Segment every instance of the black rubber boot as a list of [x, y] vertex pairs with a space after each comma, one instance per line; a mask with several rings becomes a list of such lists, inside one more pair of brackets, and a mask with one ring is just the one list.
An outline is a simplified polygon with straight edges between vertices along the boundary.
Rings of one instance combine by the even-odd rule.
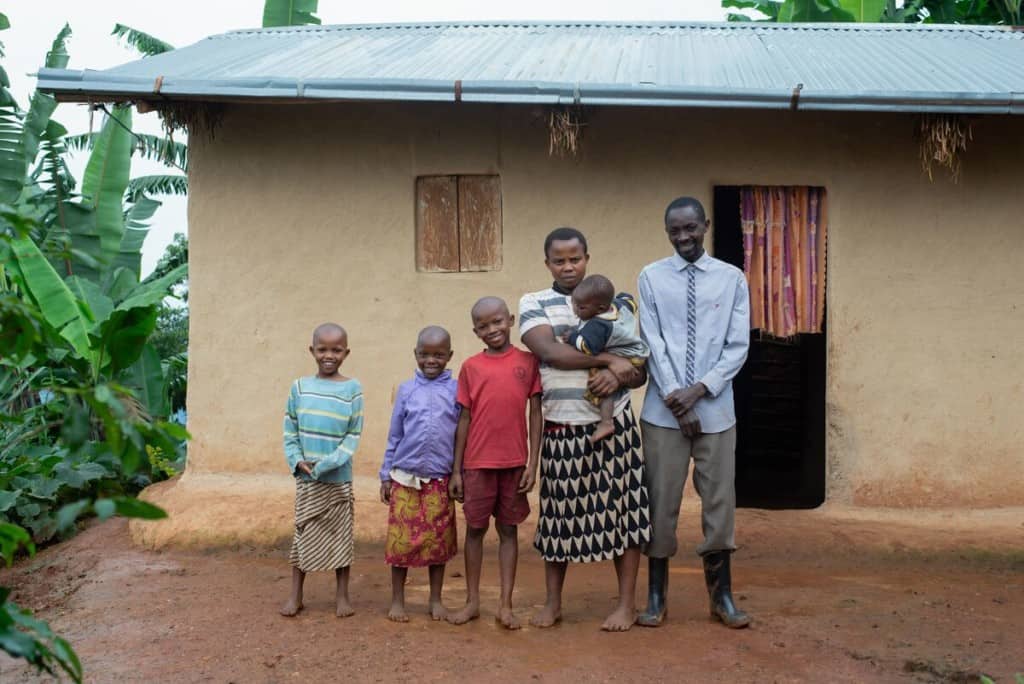
[[647, 610], [637, 618], [637, 625], [649, 627], [660, 627], [667, 614], [668, 558], [653, 558], [649, 559], [649, 590]]
[[750, 617], [735, 606], [731, 592], [730, 552], [726, 551], [710, 552], [703, 556], [703, 563], [706, 583], [710, 599], [710, 614], [728, 627], [733, 628], [743, 628], [750, 624]]

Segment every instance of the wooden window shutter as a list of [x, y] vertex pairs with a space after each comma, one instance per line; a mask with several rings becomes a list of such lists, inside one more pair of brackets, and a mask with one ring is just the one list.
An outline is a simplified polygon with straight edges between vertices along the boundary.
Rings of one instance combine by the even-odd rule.
[[459, 216], [458, 185], [456, 176], [417, 177], [416, 189], [416, 267], [419, 272], [456, 272], [460, 271], [459, 236]]
[[500, 270], [502, 263], [502, 214], [500, 180], [498, 176], [481, 176], [458, 176], [459, 269], [464, 272]]

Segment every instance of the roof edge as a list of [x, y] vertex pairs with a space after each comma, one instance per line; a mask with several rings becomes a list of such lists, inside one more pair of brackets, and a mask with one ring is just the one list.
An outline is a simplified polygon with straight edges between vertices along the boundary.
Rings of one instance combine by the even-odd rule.
[[214, 102], [245, 101], [256, 103], [270, 99], [299, 103], [331, 101], [397, 101], [609, 106], [699, 107], [847, 111], [1024, 114], [1024, 93], [996, 92], [989, 93], [858, 91], [821, 91], [795, 85], [792, 89], [745, 89], [683, 88], [651, 85], [591, 84], [548, 82], [468, 81], [461, 82], [420, 79], [310, 79], [242, 78], [217, 80], [149, 79], [137, 77], [119, 77], [91, 70], [40, 69], [38, 88], [64, 101], [167, 100], [185, 99]]

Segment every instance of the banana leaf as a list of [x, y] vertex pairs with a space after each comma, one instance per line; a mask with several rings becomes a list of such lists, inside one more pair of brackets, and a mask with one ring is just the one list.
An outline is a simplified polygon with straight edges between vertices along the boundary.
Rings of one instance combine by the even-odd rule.
[[104, 368], [114, 375], [129, 367], [138, 360], [149, 338], [155, 329], [158, 313], [158, 307], [154, 305], [115, 310], [98, 328], [97, 346], [102, 349]]
[[843, 10], [849, 13], [853, 16], [853, 20], [857, 22], [876, 23], [881, 21], [886, 8], [886, 0], [839, 0], [839, 4]]
[[140, 193], [186, 196], [188, 192], [188, 184], [186, 175], [162, 174], [140, 176], [133, 178], [129, 181], [127, 193], [130, 198], [136, 198]]
[[111, 34], [124, 40], [124, 42], [134, 48], [145, 56], [151, 56], [170, 51], [174, 49], [172, 45], [149, 34], [119, 23], [115, 25]]
[[141, 250], [150, 226], [148, 222], [162, 203], [141, 193], [125, 213], [125, 228], [118, 255], [114, 258], [113, 267], [118, 268], [127, 268], [135, 273], [138, 281], [141, 271]]
[[292, 26], [312, 24], [320, 24], [321, 20], [312, 13], [317, 11], [318, 0], [265, 0], [262, 27]]
[[145, 307], [159, 303], [170, 294], [170, 287], [187, 273], [187, 264], [182, 264], [158, 279], [141, 283], [120, 303], [116, 306], [116, 310], [126, 311], [134, 308]]
[[[188, 147], [185, 143], [174, 141], [166, 137], [136, 132], [134, 135], [135, 143], [132, 155], [139, 158], [161, 162], [166, 165], [177, 168], [185, 172], [188, 167]], [[95, 132], [66, 136], [65, 141], [68, 149], [72, 151], [78, 151], [90, 149], [99, 136], [99, 132]]]
[[23, 149], [23, 133], [24, 129], [19, 111], [7, 88], [1, 88], [0, 93], [0, 203], [13, 205], [21, 195], [25, 182], [27, 166]]
[[75, 296], [31, 239], [27, 237], [20, 237], [11, 241], [12, 252], [23, 284], [40, 310], [44, 318], [72, 347], [79, 356], [88, 361], [95, 371], [98, 354], [91, 348], [88, 332], [90, 324], [83, 314]]
[[135, 390], [138, 398], [145, 408], [149, 415], [155, 418], [166, 418], [169, 413], [169, 405], [166, 382], [159, 353], [152, 344], [147, 343], [143, 347], [142, 351], [138, 359], [126, 372], [125, 384]]
[[91, 280], [80, 276], [72, 276], [65, 279], [65, 283], [79, 301], [83, 312], [89, 320], [93, 329], [104, 321], [110, 316], [114, 309], [114, 303], [102, 290], [98, 284]]
[[[31, 99], [28, 111], [24, 121], [23, 143], [22, 147], [26, 166], [33, 165], [39, 150], [40, 140], [44, 133], [57, 104], [56, 100], [52, 96], [36, 90]], [[65, 24], [54, 40], [50, 50], [46, 55], [45, 68], [65, 68], [70, 60], [65, 43], [71, 34], [70, 26]]]
[[90, 207], [95, 211], [96, 232], [100, 239], [101, 252], [99, 261], [111, 264], [119, 250], [124, 231], [123, 198], [129, 180], [132, 143], [131, 124], [131, 111], [128, 106], [115, 107], [108, 116], [94, 145], [83, 177], [82, 192], [85, 205]]

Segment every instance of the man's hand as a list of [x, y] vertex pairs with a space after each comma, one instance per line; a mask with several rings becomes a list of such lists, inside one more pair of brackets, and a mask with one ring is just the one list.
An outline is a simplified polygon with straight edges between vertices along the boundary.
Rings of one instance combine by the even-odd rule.
[[297, 463], [296, 468], [301, 472], [305, 474], [310, 477], [313, 477], [313, 468], [315, 464], [313, 462], [304, 460]]
[[697, 401], [707, 393], [707, 388], [699, 382], [686, 388], [682, 388], [674, 391], [665, 397], [665, 403], [670, 410], [677, 419], [692, 410]]
[[702, 427], [699, 419], [696, 414], [691, 410], [676, 419], [684, 436], [690, 438], [699, 437], [702, 433]]
[[535, 480], [536, 476], [533, 467], [527, 465], [521, 477], [517, 493], [522, 494], [530, 493], [535, 485]]
[[383, 503], [389, 503], [390, 499], [391, 487], [391, 480], [386, 480], [381, 482], [380, 491], [380, 501]]
[[448, 486], [449, 497], [460, 503], [464, 501], [463, 478], [461, 473], [453, 473], [450, 478]]

